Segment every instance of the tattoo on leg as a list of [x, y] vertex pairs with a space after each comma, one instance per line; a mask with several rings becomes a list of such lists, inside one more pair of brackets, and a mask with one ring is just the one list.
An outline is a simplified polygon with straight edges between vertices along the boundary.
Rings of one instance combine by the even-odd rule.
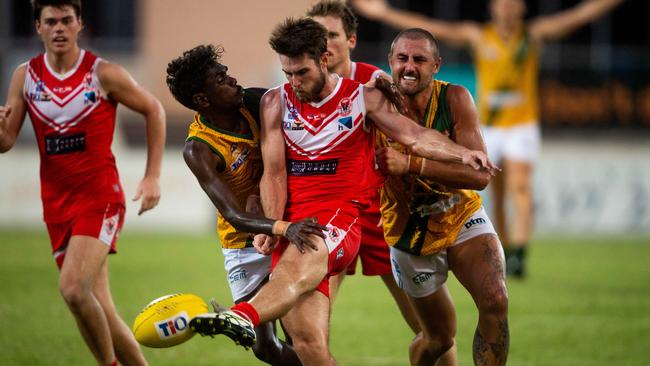
[[494, 343], [488, 342], [484, 339], [477, 326], [474, 338], [473, 345], [473, 357], [475, 365], [505, 365], [509, 350], [509, 332], [507, 319], [499, 320], [499, 329], [497, 342]]
[[485, 322], [489, 322], [489, 342], [477, 327], [474, 338], [473, 347], [473, 357], [476, 365], [505, 365], [509, 348], [509, 333], [507, 317], [507, 290], [505, 284], [505, 270], [503, 260], [499, 248], [489, 241], [485, 241], [483, 245], [484, 274], [480, 288], [479, 302], [481, 308], [480, 322], [484, 330], [487, 331]]

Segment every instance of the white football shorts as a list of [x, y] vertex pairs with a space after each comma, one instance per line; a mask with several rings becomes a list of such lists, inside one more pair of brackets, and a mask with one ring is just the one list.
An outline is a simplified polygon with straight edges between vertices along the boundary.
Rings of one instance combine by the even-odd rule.
[[226, 272], [228, 282], [234, 302], [252, 293], [268, 276], [270, 272], [271, 260], [271, 256], [266, 256], [258, 253], [255, 248], [231, 249], [222, 248], [222, 252], [224, 257], [224, 265]]
[[499, 164], [504, 159], [521, 162], [535, 163], [539, 155], [541, 140], [539, 124], [534, 122], [524, 124], [506, 128], [496, 127], [483, 127], [484, 140], [486, 144], [489, 158], [495, 163]]
[[[447, 249], [444, 249], [438, 253], [426, 256], [419, 256], [413, 255], [390, 246], [391, 264], [394, 277], [399, 287], [403, 289], [409, 295], [416, 298], [425, 297], [437, 291], [447, 280], [449, 268], [447, 258]], [[470, 239], [483, 234], [497, 234], [484, 208], [480, 207], [464, 224], [452, 246], [461, 244]]]

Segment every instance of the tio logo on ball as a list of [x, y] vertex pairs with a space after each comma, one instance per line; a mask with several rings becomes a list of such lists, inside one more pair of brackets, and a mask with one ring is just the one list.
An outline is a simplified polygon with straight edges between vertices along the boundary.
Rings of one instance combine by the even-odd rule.
[[172, 317], [155, 323], [155, 327], [160, 339], [164, 339], [168, 338], [184, 333], [187, 327], [189, 322], [189, 317], [185, 310], [176, 314]]

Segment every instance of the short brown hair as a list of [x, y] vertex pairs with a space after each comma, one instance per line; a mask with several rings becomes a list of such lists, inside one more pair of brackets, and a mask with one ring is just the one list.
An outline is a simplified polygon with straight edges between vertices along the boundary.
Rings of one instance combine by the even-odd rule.
[[318, 62], [327, 49], [327, 31], [322, 25], [310, 18], [302, 18], [296, 19], [292, 18], [288, 18], [277, 26], [273, 31], [269, 40], [269, 43], [274, 51], [281, 55], [292, 57], [298, 57], [305, 54], [309, 57]]
[[312, 17], [318, 16], [323, 17], [330, 16], [341, 19], [343, 27], [347, 37], [348, 38], [356, 34], [358, 26], [358, 22], [357, 18], [349, 6], [347, 6], [344, 2], [336, 0], [322, 0], [317, 3], [307, 12], [307, 16]]
[[433, 51], [433, 57], [438, 59], [439, 55], [439, 45], [437, 39], [429, 32], [421, 28], [410, 28], [401, 31], [393, 40], [390, 48], [389, 55], [392, 55], [394, 46], [397, 41], [402, 38], [406, 38], [412, 40], [426, 39], [432, 47]]
[[72, 6], [78, 19], [81, 15], [81, 0], [31, 0], [31, 3], [33, 11], [34, 20], [40, 20], [41, 13], [43, 8], [47, 6], [53, 6], [51, 7], [61, 8], [65, 6]]

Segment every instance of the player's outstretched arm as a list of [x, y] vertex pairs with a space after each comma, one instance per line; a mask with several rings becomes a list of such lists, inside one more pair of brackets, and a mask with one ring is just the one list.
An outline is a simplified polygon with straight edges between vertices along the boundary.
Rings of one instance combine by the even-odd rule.
[[487, 169], [488, 172], [493, 173], [498, 169], [487, 157], [484, 151], [470, 150], [463, 146], [457, 144], [436, 130], [423, 127], [396, 111], [388, 100], [380, 91], [375, 88], [364, 87], [364, 99], [368, 115], [380, 130], [389, 137], [406, 147], [412, 154], [443, 162], [452, 162], [470, 166], [474, 169]]
[[[413, 174], [429, 178], [450, 188], [481, 190], [485, 188], [491, 179], [490, 172], [486, 169], [476, 170], [467, 165], [451, 162], [441, 162], [414, 156], [409, 156], [389, 147], [376, 150], [377, 162], [381, 170], [387, 174], [396, 175]], [[448, 89], [446, 100], [453, 119], [452, 130], [448, 132], [449, 138], [458, 144], [472, 150], [486, 152], [486, 148], [482, 137], [476, 109], [470, 94], [464, 87], [451, 84]]]
[[159, 181], [161, 170], [162, 157], [164, 149], [166, 132], [165, 125], [165, 112], [159, 101], [150, 93], [139, 85], [124, 68], [119, 65], [106, 62], [102, 62], [98, 67], [97, 73], [101, 84], [110, 98], [141, 114], [145, 117], [146, 128], [147, 158], [145, 173], [137, 188], [133, 200], [142, 199], [139, 215], [153, 208], [158, 204], [160, 197], [160, 188]]
[[358, 13], [369, 19], [379, 21], [398, 29], [417, 28], [421, 28], [428, 31], [441, 41], [453, 46], [459, 47], [468, 46], [480, 38], [480, 25], [473, 22], [449, 22], [426, 17], [420, 14], [391, 7], [386, 0], [353, 0], [352, 4]]
[[10, 150], [14, 145], [25, 118], [27, 106], [22, 94], [26, 69], [26, 64], [22, 64], [16, 69], [12, 77], [8, 91], [8, 96], [5, 105], [0, 106], [0, 153], [4, 153]]
[[597, 19], [614, 8], [616, 6], [623, 2], [623, 0], [586, 0], [569, 9], [559, 12], [555, 14], [539, 17], [530, 21], [528, 28], [530, 36], [535, 40], [539, 41], [560, 39], [584, 25]]
[[269, 219], [261, 215], [261, 213], [248, 212], [242, 208], [234, 198], [235, 196], [230, 188], [218, 175], [217, 170], [226, 169], [223, 160], [213, 153], [209, 146], [202, 142], [190, 140], [185, 144], [183, 156], [186, 163], [198, 181], [201, 187], [208, 196], [214, 205], [229, 223], [233, 225], [238, 231], [250, 233], [260, 233], [274, 235], [274, 224], [277, 231], [284, 230], [286, 232], [276, 232], [290, 239], [299, 242], [307, 241], [309, 235], [318, 235], [323, 236], [322, 231], [323, 227], [312, 221], [300, 222], [289, 224], [286, 228], [278, 227], [277, 220]]

